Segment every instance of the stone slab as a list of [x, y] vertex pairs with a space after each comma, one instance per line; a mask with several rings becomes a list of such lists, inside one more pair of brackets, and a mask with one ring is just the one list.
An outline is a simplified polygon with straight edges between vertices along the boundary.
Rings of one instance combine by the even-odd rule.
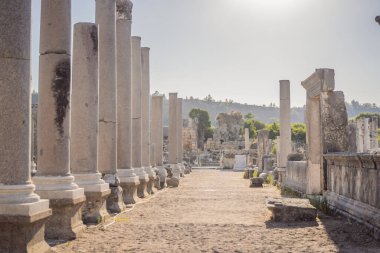
[[263, 187], [264, 179], [265, 178], [258, 177], [254, 177], [250, 179], [250, 187], [253, 188]]
[[289, 198], [267, 198], [266, 201], [267, 208], [272, 212], [272, 219], [276, 222], [285, 222], [306, 221], [315, 221], [317, 216], [317, 209], [311, 205], [309, 199]]

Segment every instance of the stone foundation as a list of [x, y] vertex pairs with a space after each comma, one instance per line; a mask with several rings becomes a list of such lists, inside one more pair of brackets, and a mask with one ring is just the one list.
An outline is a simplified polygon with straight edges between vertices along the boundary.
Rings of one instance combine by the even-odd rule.
[[98, 224], [105, 221], [109, 216], [109, 212], [108, 214], [107, 209], [106, 201], [108, 197], [111, 193], [111, 190], [105, 190], [107, 191], [99, 192], [85, 192], [86, 200], [85, 204], [82, 210], [82, 219], [85, 224]]
[[307, 221], [315, 221], [317, 216], [317, 209], [311, 205], [309, 199], [282, 198], [268, 198], [266, 202], [267, 207], [272, 213], [272, 219], [276, 222], [286, 222]]

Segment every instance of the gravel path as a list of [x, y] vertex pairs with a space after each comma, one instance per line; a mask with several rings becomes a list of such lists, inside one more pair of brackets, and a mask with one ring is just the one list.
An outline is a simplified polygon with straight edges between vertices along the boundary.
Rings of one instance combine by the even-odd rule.
[[181, 180], [180, 187], [167, 189], [156, 194], [152, 198], [137, 205], [130, 211], [118, 216], [117, 221], [105, 229], [97, 228], [87, 229], [77, 240], [55, 246], [53, 250], [60, 253], [75, 252], [356, 252], [380, 252], [380, 242], [376, 241], [370, 237], [364, 228], [340, 218], [321, 215], [317, 222], [300, 222], [288, 224], [270, 222], [270, 215], [265, 206], [265, 196], [280, 196], [279, 192], [275, 187], [267, 186], [261, 189], [249, 188], [249, 181], [242, 179], [242, 173], [228, 172], [213, 170], [193, 170], [192, 174]]

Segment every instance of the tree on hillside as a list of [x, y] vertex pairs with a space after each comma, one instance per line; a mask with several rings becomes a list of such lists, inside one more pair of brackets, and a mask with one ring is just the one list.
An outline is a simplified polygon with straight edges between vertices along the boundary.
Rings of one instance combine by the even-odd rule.
[[209, 135], [211, 134], [212, 137], [211, 121], [210, 120], [209, 114], [207, 111], [197, 108], [199, 109], [193, 108], [189, 113], [189, 117], [197, 122], [198, 143], [198, 148], [202, 148], [204, 146], [204, 142]]

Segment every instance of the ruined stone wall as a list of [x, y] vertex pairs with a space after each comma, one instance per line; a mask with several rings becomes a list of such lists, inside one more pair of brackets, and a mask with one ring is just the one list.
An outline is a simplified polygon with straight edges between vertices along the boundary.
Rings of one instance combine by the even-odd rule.
[[380, 154], [373, 155], [369, 154], [337, 153], [331, 153], [323, 156], [327, 162], [327, 198], [329, 206], [342, 214], [354, 219], [365, 224], [371, 228], [377, 238], [380, 238], [380, 169]]
[[214, 133], [214, 139], [216, 143], [220, 144], [222, 139], [223, 142], [236, 141], [240, 139], [240, 131], [244, 124], [243, 118], [240, 112], [231, 112], [229, 113], [220, 113], [218, 114], [216, 119], [217, 121]]
[[286, 174], [286, 176], [284, 186], [298, 192], [305, 193], [306, 193], [307, 181], [307, 161], [287, 161]]

